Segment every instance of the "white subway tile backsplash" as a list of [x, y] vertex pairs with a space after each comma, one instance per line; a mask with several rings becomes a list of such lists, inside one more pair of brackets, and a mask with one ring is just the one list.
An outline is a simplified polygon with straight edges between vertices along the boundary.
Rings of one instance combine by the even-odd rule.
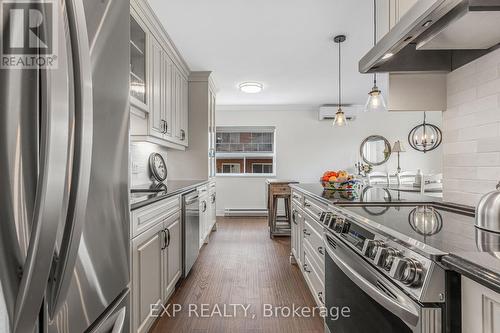
[[495, 123], [479, 126], [463, 128], [459, 130], [458, 139], [457, 141], [463, 142], [464, 141], [468, 141], [480, 139], [485, 138], [491, 138], [499, 136], [499, 123]]
[[459, 114], [462, 115], [477, 113], [498, 108], [499, 106], [499, 101], [498, 97], [494, 95], [490, 95], [482, 98], [478, 98], [463, 104], [459, 106]]
[[472, 179], [477, 178], [476, 175], [478, 168], [474, 167], [445, 167], [443, 171], [443, 176], [446, 176], [447, 179], [454, 179], [452, 180], [461, 179]]
[[473, 141], [469, 141], [471, 142], [458, 142], [444, 143], [443, 146], [443, 153], [446, 155], [450, 154], [469, 153], [473, 153], [477, 151], [477, 142]]
[[500, 167], [478, 167], [477, 170], [476, 178], [478, 179], [487, 180], [499, 180], [500, 182]]
[[478, 140], [478, 152], [495, 152], [499, 151], [500, 147], [500, 137], [495, 137], [491, 138], [486, 138]]
[[500, 79], [496, 79], [496, 80], [485, 83], [477, 87], [477, 96], [480, 97], [491, 95], [500, 93]]
[[447, 107], [451, 107], [460, 105], [465, 103], [474, 101], [475, 100], [477, 96], [477, 92], [475, 87], [453, 94], [447, 96]]
[[447, 78], [448, 108], [443, 117], [443, 140], [444, 164], [443, 177], [444, 200], [470, 205], [476, 205], [482, 195], [494, 189], [500, 178], [500, 50], [496, 50], [449, 74]]

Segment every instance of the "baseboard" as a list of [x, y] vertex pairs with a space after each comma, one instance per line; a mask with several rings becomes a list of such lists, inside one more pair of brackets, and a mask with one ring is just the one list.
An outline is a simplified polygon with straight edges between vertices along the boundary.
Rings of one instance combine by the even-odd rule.
[[222, 216], [229, 217], [267, 217], [267, 209], [255, 209], [241, 208], [243, 209], [235, 208], [231, 208], [229, 209], [225, 209], [224, 211], [224, 215]]

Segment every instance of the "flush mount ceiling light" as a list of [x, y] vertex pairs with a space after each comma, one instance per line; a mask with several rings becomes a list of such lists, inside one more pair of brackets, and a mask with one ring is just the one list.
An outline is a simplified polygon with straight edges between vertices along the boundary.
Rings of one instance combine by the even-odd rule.
[[262, 91], [263, 90], [263, 86], [261, 83], [257, 82], [244, 82], [239, 85], [240, 92], [241, 91], [245, 93], [258, 93]]
[[[377, 75], [375, 72], [374, 75], [373, 86], [369, 93], [369, 95], [364, 111], [366, 112], [383, 111], [387, 111], [386, 106], [384, 98], [381, 91], [377, 85]], [[376, 45], [377, 35], [377, 28], [376, 30], [377, 25], [376, 16], [377, 12], [376, 3], [377, 0], [374, 0], [374, 16], [373, 20], [374, 26], [373, 30], [374, 34], [373, 39], [374, 37], [374, 46]], [[382, 59], [386, 59], [387, 53]]]
[[341, 108], [342, 104], [341, 95], [342, 91], [341, 90], [341, 43], [342, 43], [346, 40], [346, 36], [344, 35], [338, 35], [334, 37], [334, 42], [338, 44], [339, 48], [339, 54], [338, 65], [339, 63], [338, 72], [338, 82], [339, 80], [338, 89], [339, 87], [338, 96], [338, 108], [335, 117], [333, 125], [335, 126], [342, 127], [347, 125], [347, 120], [345, 114]]

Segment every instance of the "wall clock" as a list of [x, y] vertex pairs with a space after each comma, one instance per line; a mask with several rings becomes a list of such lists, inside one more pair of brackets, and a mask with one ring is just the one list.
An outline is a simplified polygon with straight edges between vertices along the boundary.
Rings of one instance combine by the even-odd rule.
[[165, 161], [162, 156], [158, 153], [152, 153], [149, 158], [149, 166], [153, 177], [156, 181], [161, 182], [165, 181], [167, 177], [167, 169]]

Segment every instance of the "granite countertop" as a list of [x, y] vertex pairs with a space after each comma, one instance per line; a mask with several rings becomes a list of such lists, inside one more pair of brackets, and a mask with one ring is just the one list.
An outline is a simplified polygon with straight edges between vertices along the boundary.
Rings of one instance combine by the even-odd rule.
[[[374, 187], [361, 189], [356, 196], [350, 195], [346, 192], [337, 192], [325, 191], [320, 183], [315, 184], [293, 184], [291, 187], [315, 198], [323, 203], [337, 205], [348, 211], [393, 229], [436, 249], [444, 254], [440, 259], [444, 266], [474, 280], [491, 289], [500, 292], [500, 234], [484, 231], [475, 227], [474, 207], [461, 206], [444, 202], [440, 198], [424, 196], [418, 193], [399, 191], [393, 188]], [[442, 228], [435, 234], [428, 236], [423, 236], [414, 232], [408, 222], [408, 214], [413, 205], [417, 206], [421, 204], [436, 205], [437, 209], [443, 218]], [[449, 213], [446, 209], [446, 205], [461, 208], [468, 214]], [[396, 206], [388, 207], [384, 204], [396, 204]]]
[[143, 189], [151, 189], [150, 184], [146, 184], [141, 186], [138, 186], [131, 188], [130, 200], [131, 206], [132, 211], [156, 202], [163, 200], [172, 196], [184, 193], [194, 189], [207, 183], [208, 183], [208, 180], [167, 180], [165, 186], [158, 186], [156, 187], [163, 190], [155, 193], [137, 192]]
[[369, 204], [392, 203], [404, 203], [441, 202], [443, 200], [439, 198], [422, 195], [418, 192], [412, 192], [404, 190], [409, 186], [404, 186], [400, 189], [393, 185], [389, 188], [378, 185], [376, 186], [367, 186], [360, 190], [357, 195], [352, 195], [352, 192], [332, 191], [324, 190], [323, 186], [320, 183], [300, 184], [290, 184], [291, 187], [315, 197], [318, 200], [326, 204], [341, 204], [345, 205], [352, 204]]

